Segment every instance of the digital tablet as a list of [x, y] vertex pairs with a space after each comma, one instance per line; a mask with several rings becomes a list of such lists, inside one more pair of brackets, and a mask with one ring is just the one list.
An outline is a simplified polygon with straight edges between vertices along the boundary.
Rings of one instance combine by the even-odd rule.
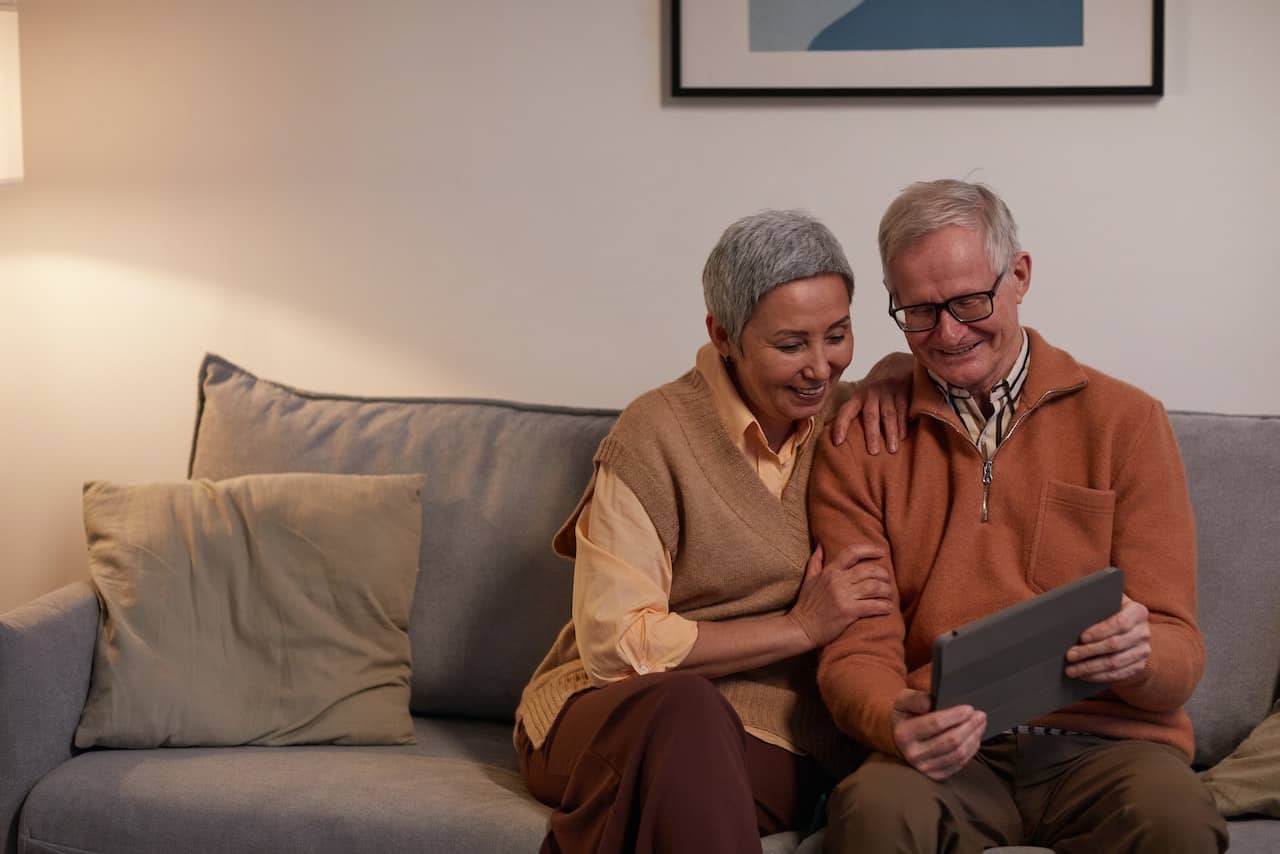
[[936, 637], [933, 648], [931, 696], [934, 710], [967, 704], [988, 714], [984, 739], [1105, 690], [1105, 685], [1067, 678], [1065, 654], [1087, 628], [1115, 614], [1120, 609], [1123, 590], [1123, 572], [1111, 566]]

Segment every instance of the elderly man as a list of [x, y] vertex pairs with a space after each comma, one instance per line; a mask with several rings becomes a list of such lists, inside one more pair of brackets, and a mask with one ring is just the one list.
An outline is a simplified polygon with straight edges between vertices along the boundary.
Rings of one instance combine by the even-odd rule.
[[[1210, 852], [1226, 848], [1226, 827], [1189, 766], [1193, 731], [1183, 707], [1203, 671], [1203, 647], [1195, 616], [1194, 526], [1182, 465], [1162, 404], [1133, 387], [1083, 365], [1019, 323], [1018, 309], [1031, 283], [1031, 257], [1019, 247], [1014, 221], [1004, 202], [984, 185], [938, 181], [912, 185], [893, 202], [880, 223], [879, 245], [891, 311], [916, 359], [907, 435], [897, 455], [868, 455], [855, 424], [852, 439], [837, 447], [826, 438], [809, 481], [811, 531], [829, 555], [855, 542], [883, 549], [896, 589], [893, 613], [853, 623], [822, 655], [819, 682], [839, 727], [876, 751], [831, 797], [826, 851], [975, 852], [998, 845], [1041, 844], [1063, 852]], [[967, 705], [931, 711], [928, 693], [932, 640], [939, 634], [1111, 564], [1125, 570], [1125, 596], [1116, 615], [1087, 629], [1067, 655], [1066, 674], [1097, 683], [1099, 694], [981, 743], [986, 716]]]

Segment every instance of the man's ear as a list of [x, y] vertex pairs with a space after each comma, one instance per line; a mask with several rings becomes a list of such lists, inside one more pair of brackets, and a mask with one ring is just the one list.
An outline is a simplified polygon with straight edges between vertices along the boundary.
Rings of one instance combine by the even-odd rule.
[[727, 329], [716, 320], [712, 314], [708, 313], [706, 317], [706, 324], [710, 340], [717, 351], [722, 357], [732, 357], [735, 352]]
[[1031, 256], [1026, 252], [1019, 252], [1015, 257], [1009, 268], [1010, 275], [1012, 276], [1017, 303], [1020, 305], [1030, 286], [1032, 265]]

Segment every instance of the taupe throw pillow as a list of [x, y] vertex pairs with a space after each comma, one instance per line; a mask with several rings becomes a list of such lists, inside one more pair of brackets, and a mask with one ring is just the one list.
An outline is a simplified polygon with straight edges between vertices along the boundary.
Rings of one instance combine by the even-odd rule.
[[1203, 775], [1202, 779], [1212, 794], [1220, 812], [1225, 816], [1264, 815], [1280, 819], [1280, 702], [1276, 702], [1272, 711], [1234, 751]]
[[92, 579], [101, 601], [101, 619], [90, 689], [75, 738], [76, 746], [132, 747], [298, 743], [400, 744], [414, 741], [409, 706], [411, 668], [407, 624], [418, 567], [423, 477], [281, 474], [133, 486], [94, 482], [84, 488], [84, 512]]
[[550, 539], [574, 507], [592, 473], [594, 452], [617, 413], [486, 401], [352, 397], [299, 390], [261, 378], [217, 356], [208, 355], [200, 369], [199, 406], [189, 476], [218, 480], [246, 475], [285, 472], [383, 474], [430, 473], [429, 487], [422, 492], [423, 524], [419, 577], [409, 628], [412, 653], [411, 710], [420, 714], [510, 721], [528, 678], [570, 615], [572, 567], [552, 552]]

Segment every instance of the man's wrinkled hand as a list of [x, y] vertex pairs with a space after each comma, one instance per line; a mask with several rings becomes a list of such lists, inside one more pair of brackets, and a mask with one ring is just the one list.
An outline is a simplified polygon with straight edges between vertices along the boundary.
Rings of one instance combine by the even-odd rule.
[[1151, 635], [1148, 608], [1126, 596], [1122, 597], [1122, 608], [1113, 616], [1088, 628], [1082, 633], [1079, 643], [1067, 650], [1065, 674], [1070, 677], [1096, 683], [1113, 683], [1136, 676], [1144, 670], [1151, 655]]
[[966, 704], [931, 712], [928, 693], [905, 688], [895, 700], [892, 714], [894, 739], [904, 760], [932, 780], [940, 782], [957, 773], [978, 751], [987, 720], [985, 713]]

